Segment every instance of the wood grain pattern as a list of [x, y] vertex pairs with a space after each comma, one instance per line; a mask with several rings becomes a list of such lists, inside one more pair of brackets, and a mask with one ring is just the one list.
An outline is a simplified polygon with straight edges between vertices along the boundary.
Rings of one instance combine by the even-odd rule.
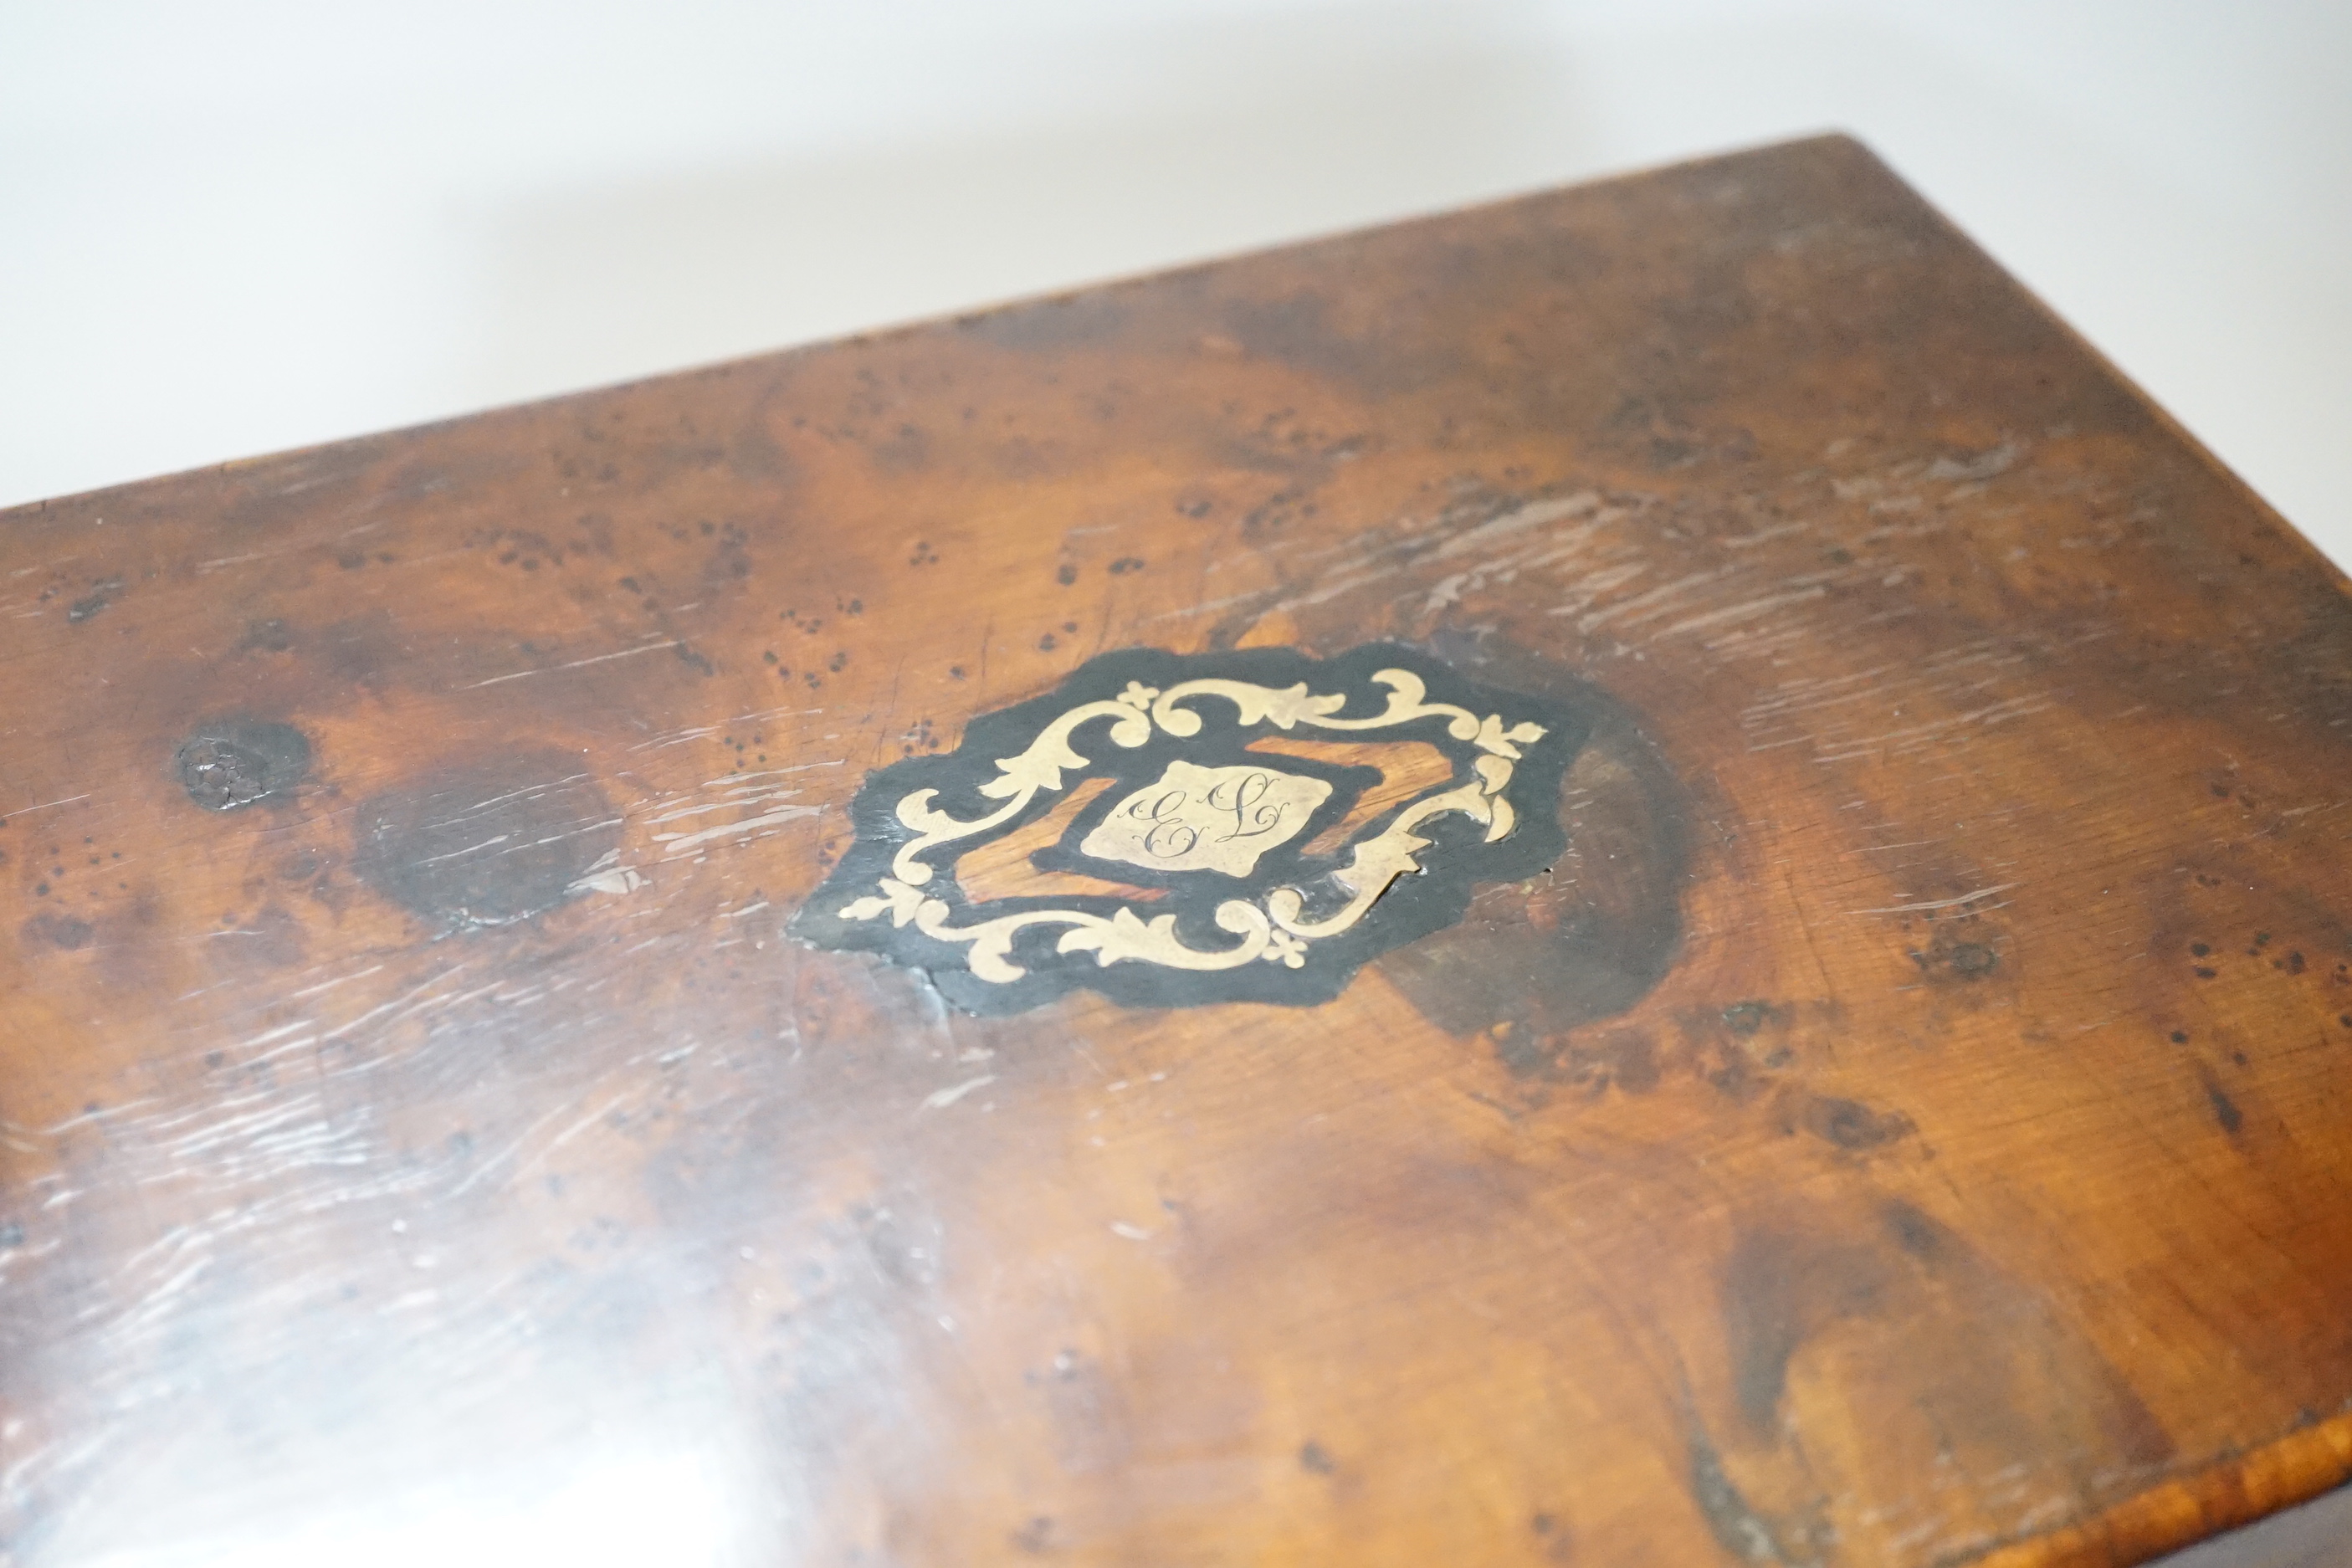
[[[0, 1559], [15, 1568], [102, 1563], [540, 1561], [848, 1564], [2130, 1563], [2284, 1506], [2352, 1476], [2352, 872], [2346, 781], [2352, 611], [2335, 571], [1855, 144], [1803, 142], [903, 331], [12, 511], [1, 539]], [[1483, 889], [1462, 924], [1382, 958], [1328, 1005], [1125, 1010], [1088, 994], [1010, 1018], [962, 1016], [907, 969], [794, 943], [782, 928], [842, 850], [858, 782], [1117, 647], [1346, 649], [1383, 638], [1598, 715], [1562, 797], [1570, 850], [1548, 879]]]

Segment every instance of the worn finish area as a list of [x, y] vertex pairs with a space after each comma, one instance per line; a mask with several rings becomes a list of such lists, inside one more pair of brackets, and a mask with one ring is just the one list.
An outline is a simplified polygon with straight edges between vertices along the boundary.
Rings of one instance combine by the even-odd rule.
[[[1825, 139], [835, 345], [12, 511], [1, 540], [0, 1557], [14, 1568], [347, 1561], [868, 1564], [2126, 1563], [2316, 1495], [2352, 1470], [2351, 603], [2319, 556], [1855, 144]], [[1498, 838], [1475, 795], [1391, 864], [1417, 900], [1444, 856], [1551, 840], [1544, 868], [1493, 870], [1315, 996], [1069, 986], [1013, 1010], [965, 1009], [931, 956], [814, 940], [816, 890], [907, 817], [851, 807], [883, 768], [936, 758], [1121, 649], [1279, 689], [1347, 672], [1345, 720], [1377, 708], [1349, 661], [1368, 647], [1479, 698], [1470, 718], [1572, 732]], [[961, 902], [1158, 899], [1319, 864], [1500, 753], [1444, 728], [1311, 733], [1302, 723], [1081, 782], [936, 873]]]

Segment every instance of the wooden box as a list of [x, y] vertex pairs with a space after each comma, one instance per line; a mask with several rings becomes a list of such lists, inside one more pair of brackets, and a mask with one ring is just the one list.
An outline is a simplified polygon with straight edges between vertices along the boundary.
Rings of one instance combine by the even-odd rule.
[[2343, 577], [2084, 345], [1851, 141], [1793, 144], [796, 353], [17, 510], [5, 516], [0, 690], [0, 1561], [14, 1568], [212, 1563], [929, 1565], [2001, 1564], [2134, 1563], [2325, 1491], [2352, 1472], [2352, 792], [2345, 789], [2352, 624]]

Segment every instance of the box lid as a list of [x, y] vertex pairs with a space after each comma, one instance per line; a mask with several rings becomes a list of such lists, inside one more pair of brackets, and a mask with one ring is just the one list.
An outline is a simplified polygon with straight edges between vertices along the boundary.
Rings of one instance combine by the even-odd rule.
[[2128, 1562], [2332, 1486], [2352, 1468], [2352, 1140], [2344, 581], [2305, 543], [1861, 147], [1830, 137], [866, 338], [19, 510], [5, 515], [0, 1067], [0, 1532], [18, 1563], [448, 1560], [814, 1563]]

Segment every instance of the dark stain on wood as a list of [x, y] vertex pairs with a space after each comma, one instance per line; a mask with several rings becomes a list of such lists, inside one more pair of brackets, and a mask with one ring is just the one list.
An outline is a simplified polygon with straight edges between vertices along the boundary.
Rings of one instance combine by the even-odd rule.
[[89, 620], [110, 606], [124, 587], [124, 581], [119, 577], [110, 577], [94, 584], [89, 593], [74, 601], [68, 605], [66, 617], [68, 623], [77, 625]]
[[283, 654], [292, 649], [296, 640], [291, 627], [282, 619], [274, 616], [249, 621], [243, 637], [237, 646], [239, 651], [255, 651]]
[[365, 884], [421, 917], [453, 929], [500, 926], [544, 913], [561, 902], [620, 841], [620, 818], [576, 754], [539, 747], [439, 769], [362, 802], [355, 815], [352, 866]]
[[2235, 1139], [2242, 1132], [2244, 1121], [2243, 1114], [2211, 1068], [2200, 1062], [2198, 1070], [2200, 1084], [2216, 1125], [2225, 1133]]
[[[1591, 732], [1563, 781], [1559, 811], [1567, 853], [1538, 877], [1480, 889], [1458, 927], [1382, 958], [1381, 970], [1431, 1021], [1458, 1036], [1486, 1035], [1502, 1041], [1505, 1061], [1523, 1076], [1593, 1048], [1572, 1041], [1573, 1031], [1626, 1010], [1651, 990], [1672, 965], [1681, 940], [1681, 894], [1690, 864], [1685, 796], [1670, 769], [1622, 706], [1608, 695], [1555, 672], [1530, 682], [1528, 664], [1488, 658], [1471, 666], [1591, 714]], [[1654, 1068], [1641, 1065], [1646, 1048], [1627, 1059], [1622, 1040], [1601, 1054], [1620, 1060], [1612, 1079], [1633, 1089], [1654, 1085]]]
[[275, 798], [282, 800], [309, 773], [311, 758], [310, 742], [299, 728], [282, 721], [231, 717], [201, 722], [180, 745], [173, 760], [182, 784], [191, 801], [211, 811], [229, 811]]
[[1735, 1397], [1739, 1413], [1751, 1428], [1767, 1432], [1776, 1426], [1790, 1359], [1799, 1347], [1840, 1319], [1868, 1314], [1877, 1307], [1891, 1281], [1883, 1254], [1867, 1245], [1834, 1243], [1769, 1232], [1754, 1232], [1741, 1237], [1727, 1265], [1722, 1289], [1724, 1317], [1736, 1373]]
[[1903, 1138], [1914, 1131], [1912, 1122], [1898, 1112], [1875, 1110], [1857, 1100], [1832, 1095], [1806, 1095], [1793, 1107], [1788, 1122], [1790, 1131], [1800, 1128], [1842, 1150], [1855, 1152], [1875, 1149]]
[[1751, 1563], [1801, 1565], [1817, 1561], [1801, 1548], [1793, 1557], [1784, 1549], [1774, 1523], [1754, 1508], [1725, 1469], [1722, 1458], [1704, 1430], [1694, 1424], [1687, 1436], [1687, 1479], [1690, 1497], [1717, 1544], [1737, 1560]]
[[[1939, 1220], [1903, 1198], [1880, 1202], [1874, 1225], [1746, 1229], [1738, 1236], [1720, 1283], [1734, 1420], [1715, 1428], [1739, 1440], [1725, 1444], [1721, 1462], [1759, 1514], [1780, 1521], [1801, 1519], [1827, 1489], [1906, 1454], [1934, 1453], [1953, 1476], [1991, 1477], [2059, 1447], [2095, 1466], [2095, 1492], [2112, 1500], [2161, 1472], [2175, 1451], [2172, 1439], [2102, 1352], [2048, 1301], [2007, 1275]], [[1886, 1458], [1808, 1454], [1802, 1435], [1819, 1421], [1818, 1403], [1849, 1374], [1875, 1379], [1898, 1403], [1871, 1437]]]
[[26, 944], [69, 952], [82, 948], [91, 940], [95, 929], [89, 921], [75, 916], [44, 912], [34, 916], [25, 922], [20, 934]]

